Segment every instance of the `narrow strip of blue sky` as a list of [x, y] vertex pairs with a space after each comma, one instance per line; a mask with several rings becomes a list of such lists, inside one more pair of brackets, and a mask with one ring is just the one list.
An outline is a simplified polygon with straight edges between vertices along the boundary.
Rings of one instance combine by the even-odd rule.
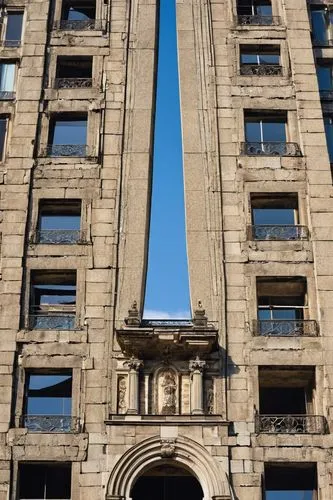
[[144, 317], [190, 317], [189, 287], [185, 230], [182, 142], [180, 109], [175, 0], [160, 0], [160, 17], [157, 85], [155, 131], [153, 169], [153, 181], [148, 266], [144, 313]]

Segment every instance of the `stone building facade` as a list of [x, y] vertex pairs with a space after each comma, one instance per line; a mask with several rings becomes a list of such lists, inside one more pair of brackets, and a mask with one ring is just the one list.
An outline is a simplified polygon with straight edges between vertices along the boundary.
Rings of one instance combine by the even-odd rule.
[[1, 313], [0, 340], [0, 500], [48, 498], [87, 500], [172, 499], [173, 493], [161, 498], [153, 486], [173, 477], [186, 498], [214, 500], [269, 498], [270, 491], [306, 489], [318, 500], [333, 499], [332, 421], [333, 401], [333, 306], [333, 193], [330, 163], [333, 85], [317, 80], [316, 63], [324, 76], [331, 75], [333, 52], [330, 1], [302, 0], [177, 0], [177, 18], [188, 256], [193, 320], [188, 322], [151, 322], [142, 320], [147, 253], [151, 184], [158, 14], [158, 0], [6, 0], [1, 4], [0, 93]]

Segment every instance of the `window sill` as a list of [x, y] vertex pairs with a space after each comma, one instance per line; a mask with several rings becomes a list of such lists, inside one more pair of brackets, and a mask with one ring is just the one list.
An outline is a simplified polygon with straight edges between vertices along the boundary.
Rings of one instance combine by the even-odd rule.
[[17, 343], [27, 343], [31, 342], [36, 343], [63, 343], [67, 342], [76, 343], [87, 343], [87, 332], [85, 328], [78, 328], [74, 330], [34, 330], [22, 329], [17, 332], [16, 339]]

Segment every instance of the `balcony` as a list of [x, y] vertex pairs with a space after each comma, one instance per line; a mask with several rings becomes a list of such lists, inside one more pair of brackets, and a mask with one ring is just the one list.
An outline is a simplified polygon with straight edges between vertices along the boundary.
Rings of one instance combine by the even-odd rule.
[[78, 158], [93, 157], [92, 153], [89, 147], [85, 144], [48, 144], [42, 151], [42, 156], [45, 157], [80, 157]]
[[240, 75], [247, 76], [282, 76], [282, 66], [273, 64], [240, 64]]
[[205, 315], [205, 311], [200, 304], [198, 308], [194, 313], [194, 317], [190, 320], [179, 320], [149, 319], [141, 320], [136, 303], [134, 303], [131, 308], [123, 326], [117, 330], [117, 338], [120, 346], [123, 352], [130, 357], [133, 356], [139, 359], [159, 359], [166, 355], [180, 359], [189, 359], [194, 356], [203, 356], [211, 352], [216, 348], [218, 332], [214, 326], [209, 324]]
[[283, 142], [241, 142], [241, 155], [254, 156], [301, 156], [301, 151], [297, 143]]
[[293, 320], [282, 320], [273, 319], [269, 320], [254, 320], [254, 326], [253, 331], [256, 336], [288, 337], [298, 336], [311, 337], [318, 336], [319, 331], [318, 324], [315, 320], [305, 320], [301, 319]]
[[306, 226], [286, 224], [288, 225], [275, 225], [252, 225], [248, 226], [248, 237], [250, 240], [273, 241], [281, 241], [308, 240], [309, 236], [309, 232]]
[[48, 244], [54, 244], [58, 245], [60, 244], [65, 245], [82, 244], [86, 244], [86, 235], [84, 231], [71, 229], [72, 230], [58, 229], [60, 230], [40, 229], [34, 234], [31, 243]]
[[92, 78], [56, 78], [53, 83], [53, 88], [58, 89], [89, 89], [93, 87], [93, 82]]
[[320, 89], [320, 96], [321, 100], [326, 100], [330, 101], [333, 100], [333, 89], [329, 89], [323, 90]]
[[32, 330], [36, 329], [45, 330], [74, 330], [76, 327], [76, 313], [74, 305], [55, 304], [53, 305], [49, 305], [31, 306], [31, 311], [29, 315], [29, 329]]
[[312, 45], [316, 47], [332, 47], [333, 45], [333, 39], [327, 39], [313, 38], [312, 41]]
[[75, 31], [100, 31], [104, 29], [105, 24], [103, 20], [89, 19], [85, 19], [81, 20], [61, 20], [54, 22], [54, 30]]
[[325, 434], [327, 431], [327, 423], [325, 417], [316, 415], [261, 415], [257, 414], [255, 417], [255, 433], [284, 434]]
[[238, 25], [244, 26], [251, 25], [263, 26], [278, 25], [280, 24], [280, 17], [268, 15], [254, 14], [242, 14], [237, 16], [237, 19]]
[[55, 433], [75, 433], [79, 432], [79, 418], [66, 415], [23, 415], [21, 425], [25, 428], [32, 432]]

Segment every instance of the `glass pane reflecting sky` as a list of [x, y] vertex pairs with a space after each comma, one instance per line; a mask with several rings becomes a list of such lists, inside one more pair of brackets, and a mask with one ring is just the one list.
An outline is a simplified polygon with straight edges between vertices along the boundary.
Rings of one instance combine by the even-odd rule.
[[176, 29], [175, 0], [160, 0], [160, 22], [156, 110], [153, 170], [153, 184], [150, 235], [147, 279], [144, 316], [148, 318], [159, 317], [181, 317], [185, 318], [190, 316], [189, 292], [185, 231], [184, 197], [180, 109]]

